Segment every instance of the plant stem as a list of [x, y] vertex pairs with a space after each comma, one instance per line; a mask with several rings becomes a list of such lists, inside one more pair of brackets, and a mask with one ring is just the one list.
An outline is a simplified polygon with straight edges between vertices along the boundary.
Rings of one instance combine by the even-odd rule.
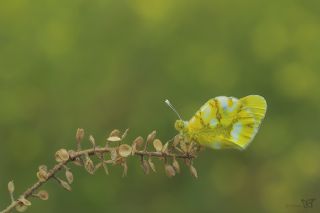
[[[70, 155], [69, 159], [66, 161], [55, 164], [53, 168], [48, 171], [47, 177], [46, 179], [42, 181], [38, 181], [35, 183], [19, 196], [19, 198], [22, 197], [26, 199], [29, 197], [44, 184], [48, 182], [51, 178], [54, 178], [55, 174], [59, 172], [60, 170], [64, 168], [64, 166], [70, 162], [74, 161], [78, 158], [84, 155], [94, 155], [98, 153], [106, 153], [110, 152], [113, 148], [108, 147], [98, 148], [100, 147], [95, 147], [93, 148], [75, 152], [71, 154]], [[144, 156], [150, 156], [159, 158], [168, 157], [173, 157], [177, 158], [190, 159], [196, 157], [186, 153], [188, 154], [179, 154], [177, 155], [169, 153], [155, 152], [150, 152], [143, 150], [145, 151], [135, 151], [134, 155], [143, 157]], [[3, 210], [0, 213], [6, 213], [11, 212], [14, 208], [20, 204], [18, 200], [15, 200]]]

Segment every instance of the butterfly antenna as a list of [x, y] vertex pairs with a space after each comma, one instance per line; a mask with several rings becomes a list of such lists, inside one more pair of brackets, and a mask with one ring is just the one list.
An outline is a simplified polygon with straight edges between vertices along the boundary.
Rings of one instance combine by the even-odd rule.
[[183, 120], [180, 115], [174, 107], [167, 98], [165, 101], [165, 103], [176, 113], [180, 120]]

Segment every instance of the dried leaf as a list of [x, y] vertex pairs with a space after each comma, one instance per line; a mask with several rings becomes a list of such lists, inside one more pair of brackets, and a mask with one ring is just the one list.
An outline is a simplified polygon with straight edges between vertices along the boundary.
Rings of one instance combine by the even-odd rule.
[[161, 152], [163, 148], [162, 142], [158, 139], [156, 139], [153, 141], [153, 145], [155, 149], [157, 152]]
[[67, 182], [60, 179], [59, 178], [60, 185], [65, 189], [69, 191], [73, 190], [72, 189], [71, 187]]
[[121, 138], [117, 136], [112, 136], [107, 139], [107, 140], [111, 142], [117, 142], [121, 141]]
[[80, 128], [78, 128], [76, 134], [76, 139], [79, 144], [83, 139], [84, 137], [84, 129]]
[[150, 168], [148, 163], [144, 158], [141, 163], [141, 166], [143, 170], [146, 175], [150, 173]]
[[119, 137], [120, 137], [121, 133], [120, 130], [116, 129], [114, 129], [109, 135], [109, 137], [116, 137], [114, 136]]
[[67, 150], [65, 149], [62, 149], [58, 150], [55, 154], [55, 158], [57, 162], [63, 162], [68, 160], [69, 158], [69, 154]]
[[133, 142], [133, 144], [136, 144], [136, 148], [141, 147], [144, 142], [144, 139], [140, 136], [136, 138]]
[[148, 160], [149, 165], [153, 172], [156, 172], [156, 169], [154, 163], [153, 164], [152, 160], [150, 156]]
[[180, 143], [181, 137], [180, 135], [177, 135], [174, 137], [173, 146], [176, 146]]
[[181, 140], [180, 143], [180, 147], [183, 152], [187, 152], [188, 148], [187, 150], [187, 146], [184, 140]]
[[15, 208], [18, 212], [22, 212], [26, 211], [28, 207], [24, 205], [19, 203]]
[[25, 206], [31, 206], [31, 202], [25, 198], [24, 197], [20, 197], [18, 200], [19, 202]]
[[128, 168], [127, 163], [125, 162], [123, 163], [122, 164], [123, 168], [123, 172], [122, 177], [123, 177], [127, 176]]
[[147, 143], [151, 143], [155, 138], [156, 134], [156, 131], [155, 130], [151, 132], [147, 137]]
[[15, 189], [14, 182], [12, 181], [11, 180], [8, 184], [8, 190], [11, 195], [13, 193]]
[[177, 160], [174, 158], [173, 161], [172, 165], [176, 172], [179, 173], [180, 173], [180, 166]]
[[175, 176], [175, 170], [174, 169], [171, 165], [167, 164], [165, 166], [165, 170], [166, 174], [168, 177], [172, 177]]
[[96, 145], [94, 137], [91, 135], [89, 136], [89, 140], [93, 147], [97, 146]]
[[135, 143], [133, 143], [132, 146], [132, 150], [131, 155], [134, 155], [136, 153], [137, 149], [136, 148], [137, 144]]
[[35, 196], [36, 196], [42, 200], [48, 200], [49, 196], [48, 192], [47, 192], [43, 190], [39, 191]]
[[193, 165], [190, 165], [189, 170], [190, 168], [190, 172], [193, 177], [198, 178], [198, 176], [197, 171]]
[[105, 172], [108, 176], [109, 174], [109, 173], [107, 165], [103, 162], [102, 164]]
[[119, 146], [119, 150], [118, 151], [120, 156], [123, 157], [127, 157], [131, 154], [132, 150], [132, 147], [127, 144], [122, 144]]
[[89, 156], [86, 156], [84, 164], [85, 166], [86, 171], [91, 174], [93, 174], [95, 169], [93, 162], [90, 158]]
[[189, 144], [188, 149], [188, 153], [190, 153], [193, 148], [195, 144], [193, 141]]
[[40, 169], [37, 173], [37, 177], [40, 182], [45, 182], [47, 180], [48, 176], [48, 174], [46, 170], [42, 169]]
[[65, 173], [66, 178], [69, 184], [71, 184], [73, 182], [74, 178], [73, 173], [69, 170], [67, 169]]
[[169, 144], [169, 142], [166, 142], [161, 151], [164, 153], [166, 152]]

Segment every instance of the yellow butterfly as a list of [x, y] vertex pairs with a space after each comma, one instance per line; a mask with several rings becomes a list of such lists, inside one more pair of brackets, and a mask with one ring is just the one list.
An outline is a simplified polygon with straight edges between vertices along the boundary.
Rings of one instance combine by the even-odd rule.
[[266, 100], [262, 96], [256, 95], [250, 95], [239, 99], [232, 97], [221, 96], [208, 100], [195, 114], [189, 121], [183, 121], [178, 113], [168, 100], [165, 101], [176, 113], [180, 119], [175, 122], [175, 127], [184, 138], [188, 141], [195, 141], [201, 145], [215, 149], [232, 148], [243, 150], [247, 147], [254, 138], [258, 130], [261, 123], [265, 116], [267, 108]]

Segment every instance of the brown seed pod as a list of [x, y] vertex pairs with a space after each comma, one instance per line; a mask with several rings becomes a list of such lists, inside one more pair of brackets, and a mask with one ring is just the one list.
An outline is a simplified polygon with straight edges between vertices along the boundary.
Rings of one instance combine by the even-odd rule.
[[157, 152], [161, 152], [163, 148], [162, 142], [158, 139], [156, 139], [153, 141], [153, 145], [155, 149]]
[[120, 156], [123, 157], [128, 157], [132, 152], [132, 147], [127, 144], [121, 144], [119, 147], [118, 151]]
[[175, 172], [174, 168], [170, 165], [169, 164], [165, 164], [165, 170], [166, 174], [168, 177], [172, 177], [175, 176]]
[[69, 158], [69, 154], [67, 150], [65, 149], [62, 149], [58, 150], [55, 154], [55, 158], [57, 162], [63, 162], [68, 160]]

